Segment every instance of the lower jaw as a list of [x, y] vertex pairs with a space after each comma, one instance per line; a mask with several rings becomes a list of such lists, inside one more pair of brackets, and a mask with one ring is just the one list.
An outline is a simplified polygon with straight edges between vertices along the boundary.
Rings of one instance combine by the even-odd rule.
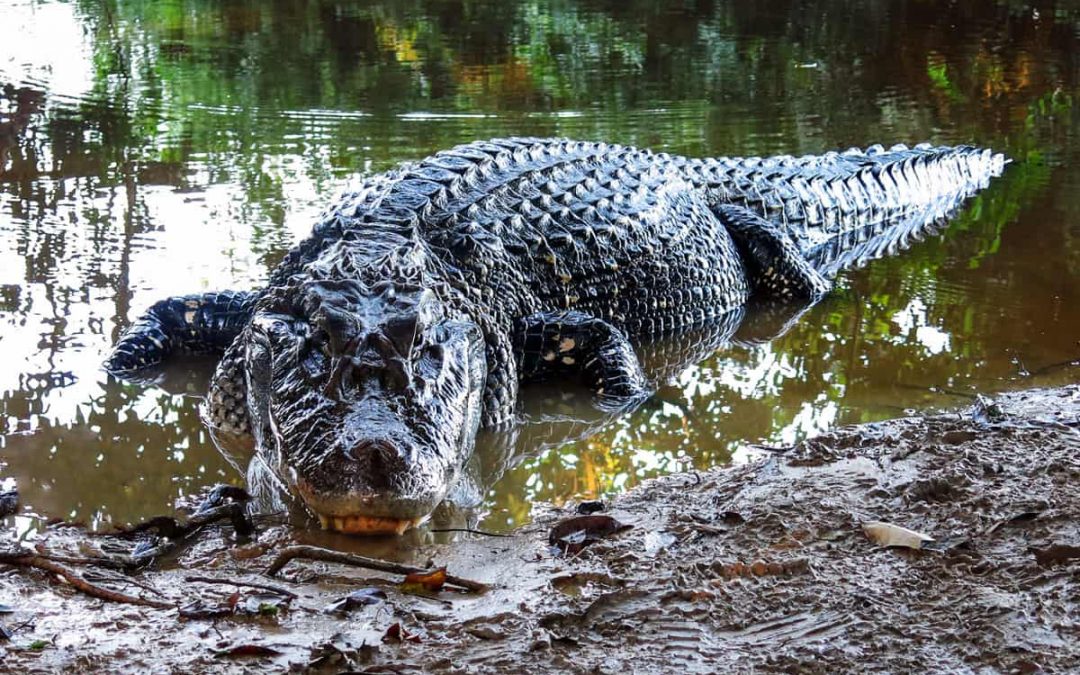
[[333, 530], [347, 534], [364, 536], [385, 535], [400, 535], [409, 529], [418, 525], [422, 519], [400, 519], [380, 517], [360, 516], [328, 516], [317, 514], [321, 525], [324, 530]]

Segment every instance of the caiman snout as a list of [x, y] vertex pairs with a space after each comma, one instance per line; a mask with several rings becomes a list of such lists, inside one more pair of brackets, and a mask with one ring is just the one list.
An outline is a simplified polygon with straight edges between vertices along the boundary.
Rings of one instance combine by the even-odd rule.
[[368, 430], [368, 434], [345, 435], [317, 466], [310, 466], [296, 476], [297, 488], [306, 505], [317, 515], [325, 528], [356, 534], [398, 533], [421, 522], [445, 496], [447, 480], [446, 467], [435, 452], [427, 451], [404, 429], [390, 428], [384, 419], [366, 417], [353, 419], [351, 427]]

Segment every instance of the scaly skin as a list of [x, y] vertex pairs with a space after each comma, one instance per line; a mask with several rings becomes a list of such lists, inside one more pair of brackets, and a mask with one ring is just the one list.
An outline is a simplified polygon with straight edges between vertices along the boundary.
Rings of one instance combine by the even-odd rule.
[[[425, 518], [436, 507], [471, 451], [478, 423], [494, 426], [512, 421], [521, 381], [574, 376], [596, 391], [601, 406], [618, 409], [641, 400], [649, 387], [632, 345], [667, 335], [737, 324], [748, 299], [813, 302], [831, 288], [829, 278], [844, 267], [891, 251], [948, 215], [1003, 167], [1003, 157], [971, 148], [874, 148], [800, 158], [690, 159], [619, 146], [552, 139], [510, 139], [464, 145], [368, 180], [325, 213], [310, 237], [292, 250], [260, 292], [162, 301], [125, 333], [106, 366], [122, 373], [162, 360], [170, 350], [225, 350], [208, 397], [207, 420], [223, 432], [252, 435], [261, 456], [328, 526], [355, 532], [396, 532]], [[221, 329], [205, 333], [219, 315]]]

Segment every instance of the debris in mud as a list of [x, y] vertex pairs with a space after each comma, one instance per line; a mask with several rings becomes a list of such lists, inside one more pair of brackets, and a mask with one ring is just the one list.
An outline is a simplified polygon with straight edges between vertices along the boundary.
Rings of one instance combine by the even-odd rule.
[[388, 627], [382, 639], [383, 642], [407, 642], [418, 643], [422, 642], [422, 638], [418, 635], [409, 631], [402, 626], [400, 622], [396, 622]]
[[113, 534], [128, 537], [149, 532], [170, 539], [177, 539], [185, 537], [206, 525], [225, 519], [230, 519], [239, 536], [250, 536], [255, 530], [253, 522], [243, 505], [252, 498], [247, 492], [240, 488], [229, 485], [219, 485], [212, 490], [188, 520], [181, 521], [171, 516], [157, 516], [131, 526], [118, 528]]
[[441, 590], [447, 581], [446, 567], [440, 567], [428, 572], [416, 572], [406, 575], [405, 580], [398, 586], [402, 592], [414, 594], [436, 593]]
[[[430, 573], [434, 570], [412, 566], [311, 546], [300, 545], [286, 548], [280, 551], [274, 560], [264, 573], [268, 576], [274, 576], [291, 561], [295, 559], [306, 559], [336, 563], [402, 575]], [[445, 574], [444, 583], [476, 593], [481, 593], [489, 590], [485, 584], [453, 575]]]
[[386, 594], [383, 590], [376, 588], [362, 588], [351, 593], [327, 606], [324, 611], [328, 613], [346, 613], [350, 610], [382, 603], [388, 599]]
[[0, 517], [6, 517], [14, 514], [18, 512], [19, 502], [19, 496], [17, 490], [10, 490], [8, 491], [0, 492]]
[[600, 500], [590, 500], [586, 501], [580, 502], [575, 509], [577, 514], [584, 515], [591, 515], [606, 510], [606, 504]]
[[290, 603], [296, 596], [292, 594], [284, 595], [274, 592], [243, 593], [238, 591], [215, 603], [208, 603], [201, 598], [178, 608], [179, 617], [190, 620], [216, 619], [232, 616], [244, 616], [275, 617], [281, 612], [288, 609]]
[[258, 656], [277, 656], [282, 654], [283, 652], [275, 648], [263, 645], [253, 644], [242, 644], [231, 647], [214, 651], [215, 656], [228, 658]]
[[363, 643], [358, 646], [354, 646], [347, 636], [339, 632], [330, 636], [325, 642], [312, 647], [307, 665], [308, 669], [326, 668], [332, 666], [338, 666], [340, 670], [347, 671], [340, 666], [353, 666], [359, 661], [369, 660], [379, 649], [377, 645], [370, 645]]
[[973, 412], [973, 419], [977, 422], [993, 424], [1002, 422], [1007, 419], [1007, 415], [996, 401], [982, 394], [976, 395], [976, 405]]
[[890, 523], [875, 521], [864, 522], [862, 528], [867, 537], [872, 541], [880, 546], [888, 548], [895, 547], [918, 550], [935, 541], [933, 537]]
[[556, 523], [552, 528], [549, 534], [549, 544], [565, 555], [575, 555], [583, 550], [586, 546], [618, 532], [632, 528], [632, 525], [625, 524], [610, 516], [604, 515], [589, 515], [572, 517]]
[[712, 581], [715, 586], [723, 581], [739, 577], [788, 576], [806, 573], [811, 569], [808, 559], [801, 558], [779, 562], [767, 562], [763, 560], [759, 560], [749, 563], [738, 561], [731, 563], [717, 563], [713, 565], [713, 570], [723, 578]]
[[253, 588], [271, 592], [278, 595], [287, 597], [294, 600], [298, 595], [290, 591], [280, 587], [264, 583], [254, 582], [235, 579], [197, 575], [185, 575], [184, 580], [190, 582], [196, 582], [210, 584], [219, 584]]
[[[73, 588], [84, 594], [107, 601], [145, 606], [160, 609], [171, 609], [172, 604], [131, 595], [95, 584], [62, 565], [58, 561], [71, 561], [76, 559], [56, 557], [41, 553], [32, 553], [20, 550], [0, 551], [0, 563], [18, 567], [37, 569], [62, 578]], [[94, 563], [93, 559], [86, 559], [82, 562]]]
[[1043, 567], [1049, 567], [1061, 564], [1073, 560], [1080, 559], [1080, 546], [1053, 544], [1043, 548], [1031, 547], [1030, 550], [1034, 555], [1038, 564]]
[[209, 605], [204, 600], [198, 599], [182, 606], [178, 608], [178, 614], [180, 618], [191, 620], [204, 620], [222, 618], [233, 615], [235, 611], [235, 602], [226, 601], [226, 602]]
[[677, 537], [675, 535], [665, 531], [651, 531], [646, 533], [643, 543], [644, 551], [645, 555], [652, 557], [667, 549], [677, 541]]

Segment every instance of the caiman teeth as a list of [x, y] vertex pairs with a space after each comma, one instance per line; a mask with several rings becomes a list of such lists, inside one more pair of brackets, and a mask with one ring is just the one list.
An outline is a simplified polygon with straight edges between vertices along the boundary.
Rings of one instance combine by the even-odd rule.
[[421, 519], [401, 519], [355, 515], [351, 516], [328, 516], [321, 514], [316, 514], [323, 529], [330, 529], [349, 534], [370, 535], [393, 534], [400, 535], [410, 528], [418, 525]]

